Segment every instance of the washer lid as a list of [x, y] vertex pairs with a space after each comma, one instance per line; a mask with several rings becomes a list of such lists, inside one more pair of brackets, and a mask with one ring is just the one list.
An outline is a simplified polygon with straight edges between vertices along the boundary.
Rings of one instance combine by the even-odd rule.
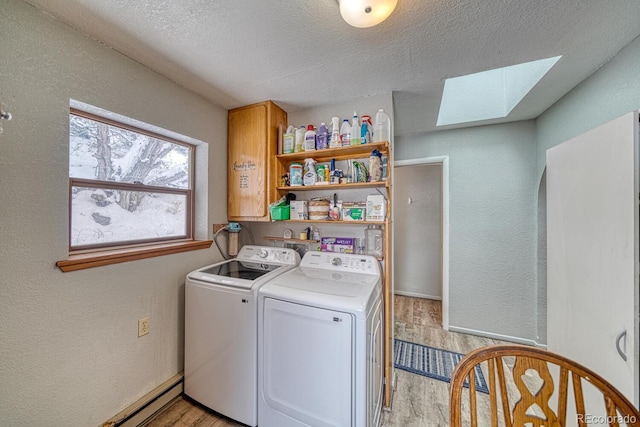
[[294, 250], [270, 247], [244, 246], [241, 250], [237, 258], [224, 261], [201, 268], [188, 274], [188, 279], [228, 286], [250, 289], [257, 283], [262, 283], [270, 278], [291, 268], [299, 263], [299, 255]]
[[199, 273], [226, 277], [231, 278], [236, 278], [246, 280], [255, 280], [270, 272], [282, 267], [277, 265], [253, 263], [234, 260], [229, 260], [229, 261], [215, 265], [199, 270]]
[[348, 273], [323, 269], [298, 267], [271, 280], [262, 287], [260, 291], [261, 297], [269, 297], [306, 305], [352, 313], [358, 316], [366, 316], [367, 309], [373, 300], [381, 294], [381, 282], [379, 276], [366, 274]]

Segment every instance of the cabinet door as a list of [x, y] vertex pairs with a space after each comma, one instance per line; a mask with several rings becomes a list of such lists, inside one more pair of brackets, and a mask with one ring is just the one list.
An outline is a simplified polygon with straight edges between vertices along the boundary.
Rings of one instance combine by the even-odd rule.
[[267, 105], [259, 104], [250, 107], [229, 111], [228, 130], [228, 215], [230, 220], [251, 217], [265, 217], [267, 213], [267, 189], [266, 185], [267, 173]]
[[[580, 362], [603, 376], [631, 400], [638, 405], [638, 332], [637, 328], [638, 305], [638, 164], [637, 157], [638, 113], [630, 113], [547, 151], [547, 183], [548, 349]], [[620, 354], [617, 347], [626, 356], [626, 362]]]

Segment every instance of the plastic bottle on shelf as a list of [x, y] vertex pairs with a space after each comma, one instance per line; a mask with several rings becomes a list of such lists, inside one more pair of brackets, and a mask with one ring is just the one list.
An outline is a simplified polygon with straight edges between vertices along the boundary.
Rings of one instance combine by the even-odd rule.
[[359, 121], [359, 119], [355, 110], [352, 118], [351, 133], [350, 145], [359, 145], [362, 143], [361, 136], [361, 129]]
[[369, 164], [369, 169], [370, 177], [371, 181], [381, 181], [382, 179], [383, 168], [382, 165], [381, 153], [375, 148], [370, 155]]
[[325, 165], [320, 164], [316, 166], [316, 184], [320, 185], [322, 184], [326, 184], [325, 177]]
[[290, 166], [290, 186], [303, 186], [303, 165], [298, 162], [293, 162]]
[[339, 117], [332, 117], [332, 123], [331, 134], [329, 142], [329, 147], [332, 148], [339, 147], [341, 146], [340, 135], [340, 121]]
[[365, 232], [365, 251], [367, 255], [371, 255], [377, 257], [383, 257], [383, 236], [382, 229], [380, 225], [369, 225]]
[[328, 130], [326, 125], [323, 121], [318, 129], [318, 130], [316, 138], [316, 149], [324, 149], [328, 148]]
[[344, 119], [341, 126], [340, 132], [340, 136], [341, 146], [349, 146], [351, 137], [350, 134], [351, 130], [351, 126], [349, 123], [348, 119]]
[[347, 166], [346, 183], [350, 183], [354, 182], [354, 170], [353, 161], [354, 160], [351, 159], [347, 160]]
[[315, 143], [316, 145], [316, 132], [313, 125], [309, 124], [306, 131], [304, 135], [304, 151], [314, 151], [316, 148]]
[[388, 115], [384, 111], [383, 109], [379, 109], [379, 110], [376, 114], [375, 121], [373, 127], [373, 142], [391, 141], [391, 121]]
[[371, 142], [372, 124], [371, 117], [368, 115], [363, 115], [361, 118], [361, 134], [362, 144], [366, 144]]
[[305, 161], [303, 179], [303, 186], [312, 186], [316, 184], [317, 178], [316, 165], [316, 161], [311, 158], [307, 158]]
[[388, 171], [388, 158], [386, 155], [382, 155], [381, 157], [382, 169], [382, 180], [386, 180], [387, 179]]
[[305, 151], [304, 148], [304, 142], [305, 128], [304, 126], [300, 126], [300, 127], [296, 129], [295, 136], [294, 152], [301, 152]]
[[290, 125], [287, 129], [283, 137], [283, 154], [293, 153], [294, 151], [295, 141], [295, 137], [294, 126]]

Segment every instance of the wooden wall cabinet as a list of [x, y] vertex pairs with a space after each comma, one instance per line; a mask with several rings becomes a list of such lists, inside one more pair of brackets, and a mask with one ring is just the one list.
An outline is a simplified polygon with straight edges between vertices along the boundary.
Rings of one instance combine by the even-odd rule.
[[271, 101], [267, 101], [231, 110], [228, 114], [228, 175], [227, 179], [228, 191], [227, 220], [232, 221], [269, 221], [268, 202], [277, 198], [277, 191], [275, 185], [277, 180], [273, 175], [279, 140], [287, 124], [287, 113]]

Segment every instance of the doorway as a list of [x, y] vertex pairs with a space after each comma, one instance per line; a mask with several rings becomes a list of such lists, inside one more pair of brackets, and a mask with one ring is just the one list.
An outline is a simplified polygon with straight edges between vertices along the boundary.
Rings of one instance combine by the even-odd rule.
[[448, 249], [449, 243], [448, 198], [448, 157], [435, 157], [394, 162], [394, 227], [393, 231], [394, 261], [394, 293], [398, 295], [431, 299], [442, 301], [442, 327], [448, 330]]

